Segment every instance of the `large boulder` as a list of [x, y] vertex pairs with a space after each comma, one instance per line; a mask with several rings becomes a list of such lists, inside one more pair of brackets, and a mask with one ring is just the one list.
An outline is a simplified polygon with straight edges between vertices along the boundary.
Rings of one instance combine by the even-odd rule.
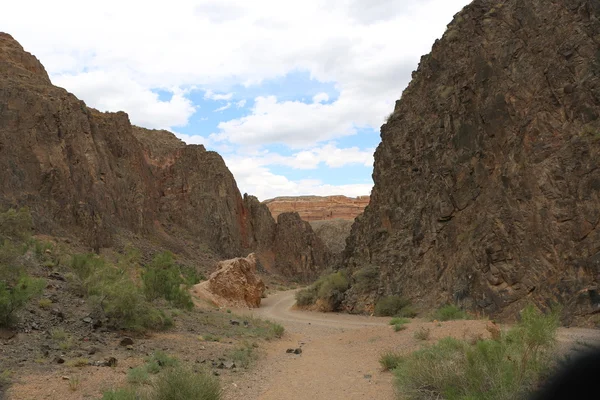
[[193, 291], [196, 296], [211, 301], [220, 306], [232, 306], [258, 308], [265, 291], [265, 285], [260, 277], [257, 273], [257, 258], [253, 252], [247, 258], [238, 258], [222, 261], [217, 264], [217, 268], [210, 276], [208, 280], [195, 286]]

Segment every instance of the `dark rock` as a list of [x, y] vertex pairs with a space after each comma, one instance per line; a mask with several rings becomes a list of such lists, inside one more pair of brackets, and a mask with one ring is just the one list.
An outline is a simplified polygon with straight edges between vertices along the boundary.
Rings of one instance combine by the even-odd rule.
[[51, 279], [65, 282], [66, 280], [60, 273], [56, 272], [52, 272], [47, 276]]
[[122, 338], [119, 344], [121, 345], [119, 346], [126, 346], [133, 345], [134, 343], [133, 339], [129, 337], [126, 337]]
[[286, 353], [294, 353], [294, 350], [296, 349], [290, 348], [289, 347], [286, 351]]
[[232, 325], [239, 326], [240, 324], [240, 322], [236, 320], [230, 320], [230, 324]]
[[114, 357], [109, 357], [109, 358], [105, 360], [105, 366], [112, 367], [116, 367], [118, 362], [116, 358]]
[[[600, 34], [600, 7], [592, 0], [508, 1], [475, 0], [456, 15], [443, 38], [434, 45], [430, 55], [423, 57], [413, 79], [396, 104], [393, 118], [381, 128], [381, 142], [375, 154], [373, 178], [374, 184], [369, 205], [353, 224], [341, 266], [352, 272], [372, 266], [380, 268], [375, 288], [363, 293], [358, 286], [346, 291], [343, 309], [354, 312], [371, 311], [377, 298], [397, 294], [431, 309], [447, 302], [509, 320], [530, 300], [544, 310], [553, 301], [564, 305], [563, 314], [581, 318], [592, 311], [591, 302], [573, 301], [575, 293], [586, 293], [599, 287], [600, 265], [594, 261], [600, 251], [600, 148], [597, 135], [600, 130], [600, 54], [597, 47]], [[586, 10], [590, 17], [582, 18], [576, 9]]]
[[63, 364], [65, 363], [65, 359], [62, 357], [56, 357], [54, 360], [55, 363], [59, 364]]
[[88, 351], [88, 355], [93, 355], [99, 352], [101, 350], [97, 347], [91, 347]]
[[297, 348], [294, 350], [294, 354], [300, 354], [302, 353], [302, 349], [301, 348]]

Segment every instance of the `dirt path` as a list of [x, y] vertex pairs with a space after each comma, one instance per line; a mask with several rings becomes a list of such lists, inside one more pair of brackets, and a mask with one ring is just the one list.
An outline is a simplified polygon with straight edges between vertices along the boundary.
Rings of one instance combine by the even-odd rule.
[[[454, 321], [441, 324], [416, 320], [409, 324], [407, 331], [394, 332], [388, 324], [391, 318], [385, 318], [340, 314], [325, 314], [290, 309], [294, 303], [294, 291], [286, 291], [265, 299], [260, 309], [253, 311], [252, 315], [278, 322], [285, 326], [286, 332], [281, 341], [275, 342], [255, 368], [250, 372], [230, 381], [225, 382], [226, 400], [245, 399], [275, 400], [288, 399], [306, 400], [335, 399], [353, 400], [375, 398], [383, 400], [394, 399], [392, 373], [382, 372], [378, 361], [381, 353], [388, 349], [407, 353], [420, 347], [424, 342], [414, 338], [414, 331], [424, 326], [432, 331], [429, 343], [446, 336], [463, 337], [474, 334], [485, 334], [485, 321]], [[301, 355], [287, 354], [286, 348], [302, 348]]]

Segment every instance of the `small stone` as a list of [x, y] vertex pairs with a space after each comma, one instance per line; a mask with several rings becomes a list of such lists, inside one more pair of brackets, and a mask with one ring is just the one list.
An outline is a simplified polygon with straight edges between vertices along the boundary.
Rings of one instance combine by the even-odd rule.
[[236, 364], [232, 361], [228, 361], [224, 363], [225, 368], [228, 369], [232, 369], [236, 368]]
[[220, 373], [217, 371], [213, 371], [213, 375], [216, 376], [220, 376]]
[[117, 359], [113, 357], [111, 357], [105, 360], [105, 365], [111, 367], [115, 367], [117, 364]]
[[86, 318], [83, 318], [83, 322], [87, 323], [89, 323], [87, 324], [92, 323], [92, 318], [88, 317], [84, 317]]
[[62, 376], [62, 380], [70, 380], [70, 377], [66, 376]]
[[123, 346], [129, 346], [134, 344], [134, 342], [132, 338], [128, 337], [124, 337], [120, 342], [120, 345]]
[[240, 324], [240, 322], [236, 320], [230, 320], [230, 324], [235, 326], [239, 326]]
[[295, 349], [289, 348], [286, 350], [286, 353], [294, 353]]
[[58, 364], [64, 364], [65, 362], [64, 358], [62, 357], [56, 357], [54, 361]]
[[125, 348], [128, 350], [133, 350], [133, 346], [131, 345], [129, 345]]
[[372, 377], [373, 376], [369, 374], [365, 374], [364, 377], [366, 379], [371, 379]]
[[300, 354], [302, 353], [302, 349], [298, 348], [297, 347], [294, 351], [294, 354]]
[[31, 328], [34, 330], [40, 330], [40, 326], [35, 322], [34, 322], [31, 324]]

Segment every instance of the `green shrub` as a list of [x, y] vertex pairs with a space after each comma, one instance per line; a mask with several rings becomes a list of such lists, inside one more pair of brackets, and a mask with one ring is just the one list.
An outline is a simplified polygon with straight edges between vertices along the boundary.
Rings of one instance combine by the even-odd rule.
[[392, 325], [405, 324], [411, 322], [410, 319], [402, 317], [394, 317], [396, 318], [392, 318], [389, 324]]
[[396, 332], [400, 331], [408, 329], [406, 328], [408, 327], [404, 324], [397, 324], [393, 325], [394, 332]]
[[217, 400], [221, 399], [221, 391], [220, 384], [217, 378], [211, 375], [209, 371], [204, 371], [200, 373], [196, 373], [189, 369], [185, 368], [173, 368], [160, 375], [155, 384], [153, 392], [149, 396], [149, 400]]
[[410, 301], [407, 300], [399, 296], [389, 296], [381, 298], [376, 304], [375, 307], [375, 315], [380, 316], [394, 316], [399, 315], [402, 309], [410, 305]]
[[315, 304], [317, 297], [317, 291], [314, 286], [310, 286], [310, 287], [300, 290], [295, 294], [296, 304], [301, 307], [306, 307]]
[[380, 356], [379, 362], [383, 368], [384, 371], [392, 370], [396, 369], [402, 360], [402, 356], [397, 353], [391, 351], [387, 351]]
[[232, 361], [239, 367], [248, 368], [258, 357], [253, 346], [248, 343], [244, 343], [244, 344], [235, 348], [229, 355]]
[[5, 212], [0, 212], [0, 241], [10, 240], [22, 242], [28, 239], [31, 235], [33, 224], [32, 216], [28, 208], [25, 207], [18, 210], [14, 209], [10, 209]]
[[275, 337], [280, 338], [282, 337], [285, 331], [285, 328], [281, 325], [276, 323], [272, 323], [272, 326], [271, 326], [273, 333]]
[[75, 254], [71, 260], [71, 266], [76, 275], [74, 284], [82, 294], [90, 297], [90, 302], [98, 307], [110, 320], [112, 324], [118, 327], [134, 330], [155, 329], [165, 328], [172, 325], [172, 320], [161, 310], [148, 303], [140, 287], [134, 283], [127, 270], [108, 263], [102, 258], [94, 254]]
[[442, 307], [435, 311], [430, 319], [441, 321], [460, 320], [470, 319], [467, 313], [459, 308], [455, 305], [450, 304]]
[[138, 384], [146, 384], [150, 382], [150, 378], [148, 370], [144, 365], [139, 367], [133, 368], [129, 370], [127, 378], [128, 382], [135, 385]]
[[193, 302], [190, 295], [182, 286], [186, 283], [179, 269], [175, 264], [172, 253], [166, 252], [157, 255], [150, 264], [142, 275], [142, 279], [144, 284], [144, 292], [148, 300], [152, 301], [162, 297], [169, 301], [176, 307], [186, 309], [193, 309]]
[[321, 277], [311, 286], [296, 293], [296, 304], [302, 307], [309, 306], [317, 303], [317, 301], [321, 301], [324, 311], [335, 311], [340, 305], [343, 298], [343, 293], [348, 290], [350, 284], [344, 272], [339, 271]]
[[134, 391], [127, 389], [118, 389], [116, 390], [112, 390], [104, 392], [103, 395], [102, 400], [138, 400], [138, 397]]
[[42, 279], [36, 279], [23, 275], [13, 286], [4, 281], [0, 281], [0, 327], [7, 327], [14, 323], [16, 319], [15, 312], [22, 308], [33, 298], [41, 294], [46, 282]]
[[174, 367], [179, 365], [179, 361], [174, 357], [172, 357], [162, 351], [156, 351], [147, 359], [148, 363], [156, 363], [159, 367], [164, 368]]
[[361, 293], [369, 292], [374, 290], [378, 288], [379, 282], [379, 274], [380, 276], [379, 268], [375, 266], [368, 266], [358, 270], [354, 272], [353, 277], [355, 282], [353, 286], [354, 289]]
[[558, 311], [544, 315], [529, 305], [522, 313], [521, 321], [513, 328], [495, 340], [490, 339], [478, 341], [474, 344], [451, 338], [442, 339], [435, 345], [422, 349], [402, 358], [396, 369], [396, 384], [400, 392], [409, 399], [430, 399], [434, 398], [499, 400], [510, 399], [524, 399], [538, 385], [540, 377], [547, 373], [552, 361], [551, 356], [558, 324]]

